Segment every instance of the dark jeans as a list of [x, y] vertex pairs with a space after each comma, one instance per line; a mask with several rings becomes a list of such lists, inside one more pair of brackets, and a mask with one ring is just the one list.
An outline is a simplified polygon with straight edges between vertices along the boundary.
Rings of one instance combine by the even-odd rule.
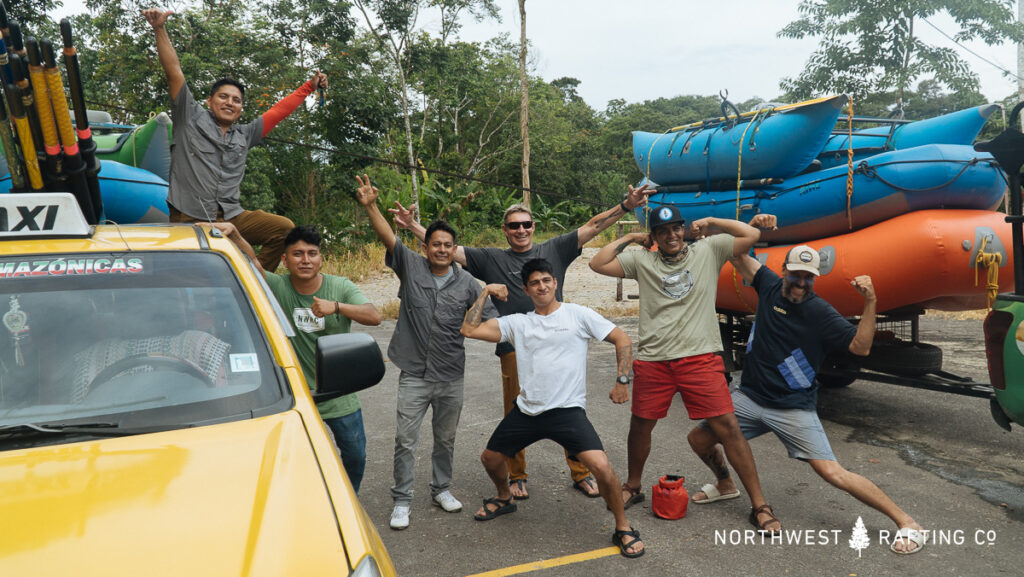
[[361, 409], [349, 415], [324, 420], [325, 424], [329, 427], [333, 434], [337, 445], [340, 450], [341, 459], [354, 490], [358, 493], [365, 470], [366, 460], [366, 440]]

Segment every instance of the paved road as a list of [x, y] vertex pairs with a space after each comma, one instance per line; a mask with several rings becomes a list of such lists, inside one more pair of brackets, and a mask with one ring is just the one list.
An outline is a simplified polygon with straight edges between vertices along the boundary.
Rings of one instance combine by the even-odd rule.
[[[389, 364], [385, 381], [361, 395], [367, 430], [369, 460], [360, 500], [381, 533], [401, 575], [467, 576], [547, 560], [549, 567], [525, 574], [542, 577], [604, 574], [714, 576], [744, 576], [1021, 575], [1024, 558], [1024, 430], [1007, 433], [993, 424], [985, 400], [859, 381], [846, 388], [822, 391], [820, 412], [840, 463], [878, 483], [894, 500], [940, 539], [913, 556], [896, 556], [879, 543], [883, 531], [895, 530], [888, 519], [819, 479], [808, 466], [788, 458], [776, 439], [764, 437], [751, 442], [766, 495], [788, 532], [789, 543], [745, 543], [749, 502], [744, 498], [703, 506], [691, 505], [686, 517], [677, 521], [658, 520], [650, 511], [650, 486], [663, 474], [684, 475], [691, 495], [711, 476], [684, 442], [691, 424], [679, 402], [654, 432], [654, 447], [644, 477], [648, 501], [626, 512], [647, 543], [648, 554], [632, 561], [608, 552], [613, 519], [599, 499], [591, 500], [572, 490], [561, 449], [546, 440], [527, 450], [531, 498], [514, 513], [483, 524], [471, 519], [481, 500], [494, 492], [477, 458], [502, 413], [497, 364], [490, 345], [472, 341], [468, 347], [465, 404], [457, 441], [454, 492], [467, 506], [461, 514], [447, 514], [429, 503], [431, 433], [425, 422], [417, 455], [416, 490], [410, 528], [401, 532], [389, 530], [395, 398], [398, 370]], [[591, 347], [588, 410], [617, 471], [625, 475], [628, 407], [614, 405], [606, 398], [614, 377], [614, 349], [602, 342]], [[922, 339], [943, 346], [946, 369], [987, 382], [980, 322], [923, 318]], [[848, 545], [858, 516], [863, 519], [871, 544], [859, 552]], [[370, 331], [385, 351], [394, 325], [388, 322]], [[583, 560], [550, 568], [555, 559], [582, 553]], [[618, 319], [619, 326], [635, 337], [635, 319]]]

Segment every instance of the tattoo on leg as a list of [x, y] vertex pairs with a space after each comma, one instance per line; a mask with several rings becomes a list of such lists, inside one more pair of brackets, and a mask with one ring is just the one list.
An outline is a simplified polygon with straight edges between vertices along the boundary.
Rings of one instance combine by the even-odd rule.
[[713, 472], [717, 480], [723, 480], [730, 477], [730, 473], [721, 450], [718, 447], [718, 445], [713, 445], [706, 453], [699, 455], [702, 460]]

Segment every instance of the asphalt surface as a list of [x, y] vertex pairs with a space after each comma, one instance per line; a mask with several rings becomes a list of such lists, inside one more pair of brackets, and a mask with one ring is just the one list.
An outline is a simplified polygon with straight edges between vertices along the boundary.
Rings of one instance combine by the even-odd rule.
[[[394, 411], [399, 370], [389, 363], [385, 380], [361, 395], [368, 442], [368, 464], [359, 498], [379, 530], [401, 575], [466, 576], [489, 572], [493, 575], [582, 576], [601, 574], [715, 576], [770, 575], [863, 577], [884, 575], [1017, 576], [1024, 573], [1024, 429], [1005, 432], [992, 422], [986, 400], [858, 380], [846, 388], [821, 391], [820, 414], [838, 459], [846, 468], [867, 476], [931, 533], [931, 542], [915, 555], [894, 555], [882, 540], [897, 529], [888, 518], [824, 482], [804, 463], [787, 458], [784, 448], [774, 437], [764, 436], [751, 442], [766, 497], [786, 529], [785, 543], [762, 541], [747, 521], [747, 497], [705, 505], [691, 505], [684, 519], [669, 521], [657, 518], [650, 511], [650, 487], [664, 474], [684, 475], [690, 495], [713, 477], [686, 444], [685, 436], [692, 426], [679, 399], [654, 432], [653, 449], [644, 473], [646, 500], [626, 512], [648, 550], [640, 559], [625, 559], [609, 550], [614, 520], [600, 499], [589, 499], [572, 489], [562, 448], [546, 440], [527, 449], [530, 500], [520, 502], [518, 512], [483, 523], [471, 517], [494, 489], [477, 458], [502, 415], [499, 367], [491, 344], [467, 341], [465, 401], [456, 444], [453, 492], [465, 505], [463, 512], [451, 515], [431, 505], [429, 493], [431, 438], [428, 414], [421, 431], [411, 523], [405, 531], [390, 530]], [[594, 342], [589, 355], [588, 412], [618, 473], [625, 477], [629, 405], [613, 405], [607, 396], [615, 377], [613, 346]], [[944, 348], [944, 369], [987, 383], [981, 321], [926, 318], [921, 323], [921, 339]], [[849, 545], [858, 518], [862, 519], [870, 544], [857, 550]], [[390, 321], [369, 331], [385, 351], [395, 324]], [[615, 319], [616, 323], [635, 338], [636, 319]], [[536, 563], [546, 567], [526, 572], [520, 565]], [[583, 560], [561, 558], [578, 554]]]

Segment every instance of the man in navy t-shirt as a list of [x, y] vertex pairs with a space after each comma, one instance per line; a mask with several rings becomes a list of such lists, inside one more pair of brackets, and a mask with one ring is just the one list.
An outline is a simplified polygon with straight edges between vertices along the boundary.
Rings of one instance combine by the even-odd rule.
[[[732, 259], [735, 268], [757, 292], [759, 297], [755, 322], [751, 329], [740, 387], [732, 393], [735, 414], [745, 437], [749, 440], [771, 431], [784, 443], [790, 457], [806, 461], [826, 481], [886, 515], [900, 528], [890, 543], [895, 553], [907, 554], [919, 551], [925, 541], [922, 528], [871, 481], [842, 467], [836, 460], [817, 414], [817, 394], [816, 373], [829, 353], [845, 350], [860, 356], [869, 355], [875, 331], [876, 297], [870, 276], [858, 276], [849, 283], [866, 299], [860, 323], [855, 326], [842, 317], [832, 306], [813, 292], [814, 279], [819, 275], [820, 257], [815, 249], [802, 244], [787, 252], [781, 277], [748, 255]], [[694, 503], [703, 504], [738, 497], [739, 492], [731, 477], [718, 439], [710, 428], [702, 422], [687, 436], [691, 446], [717, 477], [716, 483], [704, 485], [693, 497]]]

